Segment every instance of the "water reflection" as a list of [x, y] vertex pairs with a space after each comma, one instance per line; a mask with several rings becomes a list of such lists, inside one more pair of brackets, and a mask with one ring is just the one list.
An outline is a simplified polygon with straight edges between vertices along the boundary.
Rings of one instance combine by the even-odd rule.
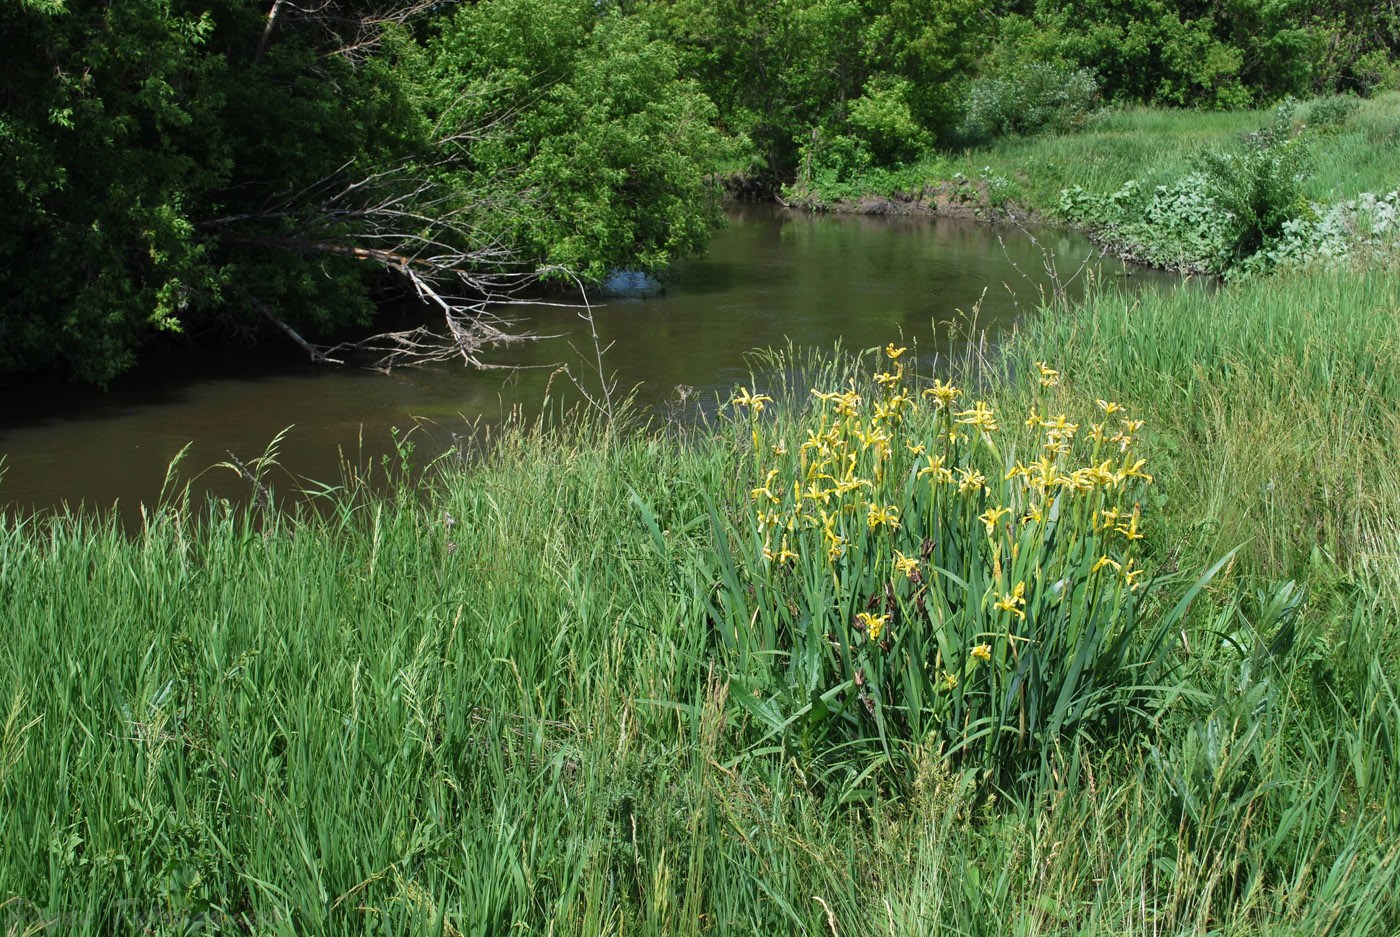
[[[894, 340], [916, 341], [925, 353], [937, 347], [935, 327], [980, 304], [979, 324], [994, 331], [1012, 324], [1051, 282], [1040, 247], [1024, 232], [947, 219], [807, 215], [764, 205], [738, 207], [705, 256], [678, 264], [656, 283], [603, 298], [593, 311], [609, 370], [622, 390], [635, 388], [639, 404], [656, 412], [676, 414], [677, 387], [690, 388], [687, 406], [722, 395], [748, 378], [745, 351], [792, 342], [800, 346], [866, 348]], [[7, 460], [0, 501], [28, 509], [120, 503], [134, 517], [137, 502], [156, 498], [170, 458], [191, 443], [185, 465], [195, 471], [226, 459], [230, 450], [245, 460], [260, 453], [279, 429], [296, 424], [283, 446], [281, 463], [293, 475], [331, 481], [338, 479], [342, 455], [354, 462], [376, 459], [390, 448], [390, 427], [419, 424], [420, 453], [439, 450], [474, 421], [496, 422], [514, 408], [537, 413], [549, 393], [556, 401], [569, 393], [556, 368], [567, 362], [575, 374], [589, 374], [592, 348], [586, 325], [572, 309], [538, 306], [515, 309], [522, 328], [553, 338], [497, 350], [491, 358], [514, 370], [468, 372], [448, 365], [384, 375], [295, 364], [230, 376], [191, 378], [54, 403], [31, 400], [19, 391], [0, 399], [0, 451]], [[1039, 244], [1054, 251], [1060, 271], [1072, 272], [1094, 251], [1087, 241], [1067, 234], [1041, 234]], [[231, 494], [243, 488], [230, 474], [205, 475], [200, 483]], [[1166, 275], [1138, 271], [1133, 283], [1175, 283]], [[1104, 261], [1104, 276], [1119, 275], [1123, 267]]]

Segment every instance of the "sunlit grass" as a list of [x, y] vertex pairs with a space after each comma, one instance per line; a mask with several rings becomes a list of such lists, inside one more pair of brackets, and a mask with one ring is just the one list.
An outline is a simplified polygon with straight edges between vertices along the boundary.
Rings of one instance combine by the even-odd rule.
[[1200, 542], [1207, 555], [1240, 544], [1252, 570], [1276, 578], [1308, 578], [1331, 573], [1356, 583], [1394, 608], [1400, 601], [1400, 475], [1390, 470], [1400, 451], [1400, 273], [1391, 260], [1369, 268], [1284, 276], [1214, 291], [1173, 290], [1136, 299], [1107, 292], [1079, 306], [1028, 319], [1013, 343], [1012, 355], [1054, 351], [1068, 387], [1114, 394], [1139, 404], [1157, 437], [1163, 490], [1177, 519], [1175, 535]]
[[[1063, 190], [1078, 187], [1100, 195], [1115, 192], [1132, 180], [1149, 190], [1176, 182], [1194, 170], [1200, 153], [1233, 150], [1248, 134], [1274, 123], [1274, 111], [1179, 111], [1163, 108], [1123, 108], [1097, 116], [1083, 132], [1009, 138], [965, 150], [929, 154], [914, 165], [848, 182], [837, 192], [811, 193], [817, 204], [841, 197], [855, 200], [864, 192], [886, 195], [947, 185], [957, 177], [993, 183], [986, 195], [1045, 216], [1053, 216]], [[1327, 205], [1367, 192], [1386, 193], [1400, 185], [1400, 172], [1392, 155], [1400, 143], [1400, 91], [1361, 101], [1340, 127], [1317, 134], [1302, 195]], [[1310, 102], [1303, 102], [1298, 111], [1305, 114]]]
[[[940, 181], [957, 172], [974, 179], [985, 170], [1012, 183], [1006, 195], [1031, 210], [1046, 212], [1058, 205], [1060, 191], [1077, 185], [1092, 193], [1112, 193], [1133, 179], [1148, 188], [1173, 183], [1192, 171], [1195, 158], [1204, 150], [1230, 150], [1247, 134], [1272, 123], [1272, 110], [1217, 112], [1128, 107], [1101, 119], [1081, 133], [1006, 139], [959, 153], [931, 158], [921, 171], [930, 183]], [[1393, 155], [1400, 142], [1400, 93], [1392, 92], [1362, 101], [1338, 131], [1318, 136], [1303, 194], [1326, 205], [1366, 192], [1385, 193], [1400, 185], [1400, 172]]]
[[[1132, 488], [1143, 515], [1133, 557], [1152, 575], [1191, 579], [1239, 546], [1170, 637], [1171, 685], [1131, 733], [1065, 736], [1046, 770], [1000, 788], [949, 754], [957, 735], [887, 733], [899, 768], [867, 770], [886, 756], [867, 725], [814, 760], [772, 741], [723, 642], [721, 608], [795, 593], [781, 539], [825, 576], [823, 525], [785, 524], [807, 434], [839, 428], [841, 400], [809, 397], [809, 385], [843, 395], [856, 377], [867, 435], [890, 353], [759, 370], [734, 421], [666, 434], [583, 419], [509, 430], [479, 462], [441, 461], [426, 486], [345, 484], [300, 513], [185, 503], [177, 490], [134, 536], [107, 519], [0, 520], [0, 922], [6, 932], [591, 934], [1393, 934], [1400, 928], [1400, 700], [1396, 686], [1400, 407], [1396, 271], [1379, 268], [1236, 284], [1217, 291], [1105, 296], [1029, 320], [1001, 357], [952, 374], [911, 365], [899, 378], [915, 392], [953, 378], [973, 396], [942, 412], [933, 393], [894, 438], [879, 483], [908, 535], [925, 503], [911, 496], [943, 430], [966, 434], [949, 467], [979, 467], [987, 488], [936, 536], [970, 545], [986, 578], [987, 508], [1014, 507], [991, 522], [1005, 560], [1037, 495], [1021, 476], [992, 475], [1048, 440], [1026, 413], [1080, 423], [1074, 446], [1086, 446], [1098, 399], [1128, 405], [1153, 484]], [[864, 506], [832, 534], [882, 545], [898, 533]], [[843, 575], [894, 578], [896, 606], [914, 596], [884, 546]], [[989, 631], [1016, 624], [1013, 572], [1007, 566], [987, 605]], [[780, 496], [779, 522], [755, 522], [764, 486]], [[1084, 528], [1120, 564], [1125, 536]], [[890, 540], [929, 582], [934, 573], [918, 549]], [[1001, 421], [987, 450], [977, 399]], [[877, 479], [869, 446], [853, 477]], [[952, 587], [925, 606], [962, 601]], [[1070, 472], [1094, 462], [1078, 448]]]

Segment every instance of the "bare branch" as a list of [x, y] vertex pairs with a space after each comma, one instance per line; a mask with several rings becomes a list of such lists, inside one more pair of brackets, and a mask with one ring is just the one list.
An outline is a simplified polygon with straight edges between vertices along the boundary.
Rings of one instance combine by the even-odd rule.
[[257, 308], [275, 325], [286, 334], [298, 345], [308, 352], [313, 363], [325, 363], [341, 365], [345, 363], [342, 359], [328, 357], [325, 348], [308, 341], [263, 303], [255, 301]]
[[279, 23], [290, 20], [322, 33], [326, 40], [318, 45], [328, 50], [324, 55], [344, 58], [357, 66], [379, 48], [386, 32], [430, 12], [441, 0], [394, 0], [366, 10], [364, 3], [344, 2], [340, 0], [322, 0], [318, 3], [298, 4], [288, 0], [274, 0], [254, 58], [255, 64], [261, 60]]
[[[427, 161], [406, 157], [394, 163], [359, 172], [355, 159], [295, 191], [272, 194], [262, 208], [205, 220], [197, 227], [227, 244], [311, 254], [327, 254], [369, 263], [398, 277], [423, 302], [440, 313], [440, 325], [379, 334], [361, 341], [327, 346], [310, 341], [275, 312], [258, 303], [261, 313], [318, 363], [344, 364], [350, 357], [371, 357], [375, 369], [456, 360], [473, 367], [488, 367], [480, 355], [484, 348], [526, 340], [496, 310], [520, 301], [519, 293], [542, 273], [516, 259], [503, 240], [503, 233], [536, 194], [526, 186], [513, 184], [513, 174], [496, 173], [482, 185], [451, 182], [467, 147], [516, 115], [508, 107], [472, 127], [462, 118], [438, 130]], [[288, 0], [279, 0], [269, 17], [282, 9], [321, 17], [334, 16], [338, 6], [329, 0], [309, 11]], [[410, 16], [425, 5], [414, 2], [390, 8], [385, 17]]]
[[276, 24], [279, 15], [287, 0], [275, 0], [267, 16], [267, 21], [261, 36], [257, 50], [254, 57], [254, 64], [259, 63], [262, 59]]

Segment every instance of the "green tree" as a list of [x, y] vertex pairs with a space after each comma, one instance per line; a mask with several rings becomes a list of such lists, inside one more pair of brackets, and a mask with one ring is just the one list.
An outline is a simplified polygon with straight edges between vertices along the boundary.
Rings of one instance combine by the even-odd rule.
[[81, 376], [101, 381], [130, 363], [135, 336], [144, 330], [176, 327], [179, 314], [219, 291], [220, 277], [207, 261], [205, 246], [191, 239], [190, 191], [222, 183], [227, 168], [226, 145], [219, 135], [194, 131], [216, 102], [184, 93], [189, 86], [208, 80], [223, 64], [203, 53], [214, 26], [211, 16], [184, 14], [157, 0], [135, 0], [131, 4], [66, 6], [59, 2], [7, 4], [0, 10], [0, 34], [7, 52], [0, 65], [0, 156], [8, 169], [0, 179], [8, 216], [0, 227], [4, 306], [0, 313], [0, 371], [13, 372], [62, 358]]
[[621, 264], [656, 265], [701, 243], [715, 216], [703, 177], [715, 137], [707, 100], [678, 77], [674, 57], [634, 25], [576, 0], [486, 0], [459, 9], [416, 0], [363, 0], [313, 6], [241, 0], [26, 0], [0, 6], [0, 155], [8, 169], [0, 186], [11, 210], [0, 224], [0, 375], [58, 369], [100, 384], [133, 364], [140, 349], [161, 333], [197, 338], [289, 333], [317, 355], [324, 335], [373, 320], [377, 291], [396, 281], [437, 303], [448, 320], [435, 334], [419, 333], [388, 349], [410, 357], [433, 350], [465, 354], [485, 334], [478, 304], [494, 287], [530, 276], [540, 265], [563, 265], [593, 276]]
[[958, 108], [957, 82], [975, 60], [994, 21], [970, 0], [896, 0], [876, 3], [871, 0], [717, 0], [653, 0], [640, 6], [640, 14], [680, 49], [683, 71], [696, 76], [717, 107], [722, 128], [750, 143], [759, 160], [756, 168], [778, 182], [794, 178], [804, 157], [821, 158], [826, 151], [845, 153], [854, 144], [873, 163], [895, 163], [954, 129]]
[[998, 52], [982, 65], [988, 75], [1012, 62], [1034, 61], [1094, 69], [1107, 97], [1119, 100], [1187, 106], [1230, 107], [1331, 91], [1369, 91], [1394, 78], [1394, 56], [1400, 49], [1400, 2], [1390, 0], [1188, 0], [1010, 0], [992, 8], [998, 22]]
[[599, 9], [589, 0], [494, 0], [460, 8], [426, 46], [425, 63], [429, 113], [440, 126], [465, 129], [490, 125], [491, 132], [447, 168], [452, 187], [465, 192], [489, 192], [507, 177], [515, 197], [484, 206], [490, 225], [526, 256], [597, 279], [618, 263], [658, 269], [675, 256], [702, 248], [718, 218], [716, 192], [705, 176], [724, 150], [713, 105], [693, 80], [682, 78], [675, 48], [650, 36], [643, 22]]

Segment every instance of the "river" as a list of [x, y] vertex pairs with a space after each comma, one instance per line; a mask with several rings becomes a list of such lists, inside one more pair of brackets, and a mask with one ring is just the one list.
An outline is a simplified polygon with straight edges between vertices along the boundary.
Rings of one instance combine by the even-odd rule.
[[[764, 204], [734, 207], [705, 255], [678, 263], [661, 280], [623, 283], [640, 288], [595, 297], [594, 320], [606, 352], [605, 367], [622, 391], [635, 387], [637, 403], [650, 412], [682, 418], [750, 379], [745, 353], [757, 348], [796, 345], [861, 349], [894, 341], [917, 344], [921, 354], [946, 348], [947, 323], [980, 304], [978, 323], [994, 337], [1034, 307], [1040, 290], [1051, 286], [1042, 249], [1052, 250], [1063, 279], [1092, 255], [1103, 276], [1137, 287], [1177, 283], [1173, 276], [1125, 267], [1098, 255], [1084, 238], [1061, 232], [1027, 233], [958, 219], [804, 214]], [[260, 454], [278, 432], [289, 426], [273, 481], [285, 490], [303, 479], [337, 482], [342, 458], [363, 464], [391, 448], [391, 427], [413, 432], [421, 457], [437, 453], [459, 436], [479, 435], [513, 409], [537, 414], [549, 392], [557, 398], [565, 386], [553, 372], [561, 362], [596, 387], [597, 371], [587, 325], [572, 308], [524, 307], [514, 310], [521, 330], [552, 337], [489, 352], [489, 359], [511, 370], [474, 371], [448, 365], [398, 371], [391, 375], [289, 362], [218, 374], [161, 379], [148, 374], [105, 393], [83, 392], [42, 400], [21, 388], [0, 396], [0, 503], [23, 512], [83, 506], [119, 509], [127, 519], [158, 498], [169, 460], [189, 444], [181, 475], [188, 479], [234, 454], [245, 461]], [[227, 494], [242, 490], [233, 473], [220, 468], [200, 475], [199, 486]]]

